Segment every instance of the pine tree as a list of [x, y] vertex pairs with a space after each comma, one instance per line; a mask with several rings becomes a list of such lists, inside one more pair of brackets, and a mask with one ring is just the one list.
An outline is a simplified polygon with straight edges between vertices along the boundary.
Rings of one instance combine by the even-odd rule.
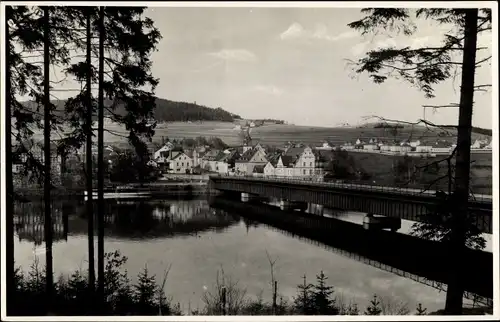
[[307, 315], [311, 315], [315, 313], [315, 309], [313, 299], [313, 285], [306, 282], [306, 274], [303, 277], [303, 284], [300, 284], [297, 286], [298, 290], [298, 296], [294, 298], [294, 306], [296, 311], [300, 314]]
[[[457, 146], [455, 150], [456, 169], [455, 174], [453, 200], [450, 199], [451, 219], [444, 229], [435, 226], [433, 235], [447, 241], [450, 247], [449, 254], [450, 269], [446, 305], [445, 311], [449, 314], [461, 314], [464, 288], [463, 284], [462, 253], [468, 240], [481, 239], [480, 232], [476, 229], [467, 213], [468, 209], [470, 173], [470, 151], [474, 92], [492, 86], [488, 84], [475, 85], [475, 72], [478, 67], [491, 60], [491, 55], [484, 57], [475, 57], [478, 51], [477, 42], [478, 34], [492, 31], [492, 14], [490, 9], [466, 9], [424, 8], [415, 10], [396, 8], [361, 9], [366, 15], [363, 19], [350, 23], [350, 27], [364, 33], [376, 33], [381, 30], [401, 32], [406, 36], [412, 36], [417, 29], [413, 20], [422, 18], [436, 23], [453, 27], [447, 34], [443, 35], [443, 43], [439, 46], [425, 46], [418, 48], [405, 47], [401, 48], [383, 48], [370, 51], [355, 63], [355, 73], [367, 73], [375, 83], [383, 83], [390, 77], [396, 77], [423, 91], [426, 97], [430, 98], [434, 97], [434, 86], [452, 78], [455, 72], [461, 69], [460, 103], [451, 105], [459, 108], [458, 126], [446, 126], [457, 129]], [[426, 120], [417, 122], [432, 126], [440, 126]], [[442, 105], [435, 108], [450, 107], [450, 105]], [[461, 57], [462, 61], [454, 61]]]
[[423, 304], [419, 303], [416, 310], [416, 315], [424, 315], [428, 314], [426, 313], [427, 309], [422, 307], [422, 305]]
[[138, 281], [137, 285], [134, 285], [135, 291], [134, 301], [139, 311], [140, 312], [136, 312], [141, 315], [145, 315], [154, 314], [155, 302], [155, 296], [157, 293], [157, 287], [155, 276], [150, 276], [148, 270], [146, 266], [142, 272], [138, 276]]
[[378, 300], [376, 295], [375, 294], [370, 302], [370, 304], [365, 311], [365, 315], [381, 315], [382, 311], [381, 307], [380, 306], [380, 301]]
[[322, 270], [319, 275], [316, 275], [317, 281], [313, 288], [313, 300], [316, 312], [321, 315], [338, 315], [339, 311], [335, 304], [335, 299], [332, 299], [332, 295], [334, 292], [333, 287], [326, 284], [327, 277], [324, 274]]

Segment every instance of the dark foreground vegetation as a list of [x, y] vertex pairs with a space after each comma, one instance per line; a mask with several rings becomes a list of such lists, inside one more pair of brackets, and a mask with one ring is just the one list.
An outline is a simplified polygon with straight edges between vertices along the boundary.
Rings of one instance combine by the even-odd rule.
[[375, 296], [363, 311], [356, 303], [351, 302], [347, 303], [342, 297], [337, 297], [332, 286], [328, 285], [327, 278], [321, 271], [317, 277], [315, 284], [309, 283], [304, 275], [302, 283], [297, 286], [297, 294], [292, 301], [287, 301], [277, 291], [278, 281], [274, 282], [272, 303], [265, 302], [261, 296], [253, 299], [246, 295], [246, 290], [225, 275], [223, 271], [218, 274], [215, 284], [203, 296], [204, 307], [200, 311], [182, 312], [179, 304], [175, 304], [172, 299], [167, 297], [164, 291], [164, 286], [168, 276], [167, 269], [161, 282], [148, 272], [147, 266], [139, 275], [136, 283], [132, 284], [126, 272], [121, 269], [128, 259], [117, 252], [105, 254], [105, 276], [104, 303], [97, 303], [97, 295], [89, 291], [86, 273], [79, 270], [67, 277], [61, 277], [55, 282], [53, 299], [49, 302], [45, 292], [45, 272], [35, 260], [28, 274], [24, 274], [19, 267], [16, 271], [14, 298], [8, 299], [9, 315], [31, 316], [44, 315], [220, 315], [371, 315], [393, 314], [402, 315], [414, 314], [421, 315], [426, 314], [426, 309], [419, 304], [414, 313], [403, 303], [389, 303]]
[[[105, 276], [104, 303], [98, 301], [98, 296], [89, 290], [87, 274], [78, 269], [68, 277], [61, 276], [55, 283], [53, 298], [49, 303], [46, 295], [45, 272], [35, 260], [28, 274], [23, 273], [19, 267], [16, 271], [15, 290], [12, 298], [8, 298], [9, 315], [26, 316], [51, 315], [201, 315], [416, 315], [439, 314], [440, 312], [429, 313], [420, 303], [412, 310], [406, 304], [380, 298], [376, 294], [362, 309], [355, 303], [335, 294], [334, 287], [328, 284], [328, 278], [321, 272], [317, 275], [315, 283], [309, 283], [305, 275], [302, 281], [297, 287], [297, 293], [290, 302], [278, 293], [278, 282], [272, 278], [273, 301], [265, 302], [260, 295], [253, 299], [246, 294], [246, 290], [224, 274], [223, 269], [219, 272], [215, 283], [203, 296], [204, 307], [200, 310], [182, 313], [181, 306], [165, 295], [164, 288], [170, 270], [166, 270], [161, 281], [149, 273], [146, 265], [138, 276], [135, 285], [131, 282], [126, 271], [121, 268], [128, 259], [117, 251], [115, 252], [105, 254]], [[473, 309], [470, 314], [485, 314], [483, 309]]]

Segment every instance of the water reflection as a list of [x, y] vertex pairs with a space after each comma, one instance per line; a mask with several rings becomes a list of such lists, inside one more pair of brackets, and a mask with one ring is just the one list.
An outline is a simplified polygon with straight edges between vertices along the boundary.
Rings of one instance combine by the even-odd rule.
[[[240, 221], [239, 217], [225, 214], [218, 210], [210, 209], [207, 200], [175, 200], [153, 201], [140, 200], [136, 201], [127, 201], [105, 200], [105, 237], [132, 239], [153, 239], [159, 237], [190, 235], [195, 235], [203, 231], [212, 230], [219, 232]], [[68, 235], [73, 236], [87, 235], [87, 225], [85, 204], [80, 200], [69, 200], [67, 201], [53, 201], [52, 206], [52, 215], [54, 239], [54, 243], [68, 240]], [[45, 242], [44, 229], [43, 202], [36, 201], [28, 203], [16, 204], [14, 217], [15, 231], [20, 242], [31, 242], [38, 246]]]

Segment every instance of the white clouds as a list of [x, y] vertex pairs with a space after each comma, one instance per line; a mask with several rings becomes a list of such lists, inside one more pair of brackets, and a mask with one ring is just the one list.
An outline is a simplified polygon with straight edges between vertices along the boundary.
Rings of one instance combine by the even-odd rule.
[[281, 96], [284, 92], [283, 90], [273, 85], [269, 85], [265, 86], [264, 85], [260, 85], [253, 88], [254, 91], [260, 92], [275, 96]]
[[295, 22], [286, 30], [279, 35], [282, 40], [305, 39], [325, 40], [333, 42], [345, 39], [353, 38], [353, 37], [357, 36], [357, 33], [352, 31], [347, 31], [335, 36], [330, 34], [326, 25], [324, 24], [317, 24], [314, 30], [307, 30], [299, 23]]
[[303, 27], [298, 23], [293, 23], [289, 28], [279, 35], [282, 40], [287, 40], [300, 38], [304, 36], [306, 33]]
[[249, 51], [245, 49], [223, 49], [218, 52], [210, 53], [209, 54], [209, 55], [220, 59], [228, 61], [251, 62], [256, 61], [257, 59], [256, 55], [250, 51]]

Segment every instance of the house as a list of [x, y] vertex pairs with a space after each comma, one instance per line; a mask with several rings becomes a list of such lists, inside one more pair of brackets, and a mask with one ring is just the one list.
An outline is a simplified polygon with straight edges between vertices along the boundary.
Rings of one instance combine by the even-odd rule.
[[412, 148], [409, 142], [405, 141], [406, 142], [401, 143], [400, 148], [400, 152], [403, 153], [407, 153], [412, 151]]
[[167, 158], [168, 156], [168, 152], [172, 150], [174, 148], [174, 144], [170, 142], [168, 142], [161, 147], [161, 148], [154, 152], [153, 159], [157, 160], [155, 161], [162, 163], [167, 161], [163, 158]]
[[350, 151], [348, 150], [353, 150], [355, 147], [352, 143], [348, 142], [344, 143], [340, 148], [343, 150]]
[[488, 141], [484, 139], [476, 139], [474, 143], [471, 145], [471, 149], [483, 149], [488, 145]]
[[186, 153], [179, 151], [173, 151], [169, 160], [168, 164], [169, 172], [174, 173], [181, 174], [190, 173], [193, 167], [193, 161]]
[[355, 143], [354, 145], [354, 149], [363, 149], [365, 144], [366, 144], [366, 143], [358, 138]]
[[400, 148], [402, 147], [401, 143], [395, 140], [389, 144], [389, 151], [392, 152], [401, 152], [402, 149]]
[[433, 144], [425, 141], [423, 142], [419, 142], [419, 145], [415, 147], [415, 152], [420, 153], [431, 153], [433, 149]]
[[262, 165], [265, 166], [269, 160], [266, 159], [266, 155], [263, 149], [259, 146], [255, 146], [250, 149], [244, 150], [244, 151], [239, 159], [235, 160], [235, 172], [249, 175], [253, 173], [253, 168], [258, 165]]
[[236, 150], [234, 150], [227, 153], [223, 151], [219, 151], [217, 155], [210, 154], [204, 157], [203, 162], [203, 168], [208, 171], [215, 172], [223, 174], [226, 174], [230, 172], [234, 169], [234, 164], [236, 160], [241, 156]]
[[314, 148], [317, 150], [332, 150], [333, 148], [333, 147], [329, 142], [325, 141], [324, 141], [322, 145], [322, 146]]
[[392, 144], [388, 142], [383, 142], [381, 141], [377, 144], [379, 145], [379, 149], [380, 151], [384, 151], [387, 152], [391, 150], [391, 148]]
[[252, 174], [253, 176], [264, 177], [264, 171], [265, 165], [257, 165], [253, 167], [253, 172]]
[[310, 147], [306, 146], [307, 147], [296, 147], [287, 149], [281, 158], [284, 167], [288, 168], [284, 174], [285, 176], [298, 177], [311, 176], [315, 174], [316, 162], [316, 157]]
[[421, 143], [421, 141], [417, 139], [416, 141], [412, 141], [410, 142], [410, 146], [414, 148], [418, 147]]
[[201, 160], [204, 154], [205, 153], [199, 152], [196, 148], [194, 149], [186, 149], [185, 148], [184, 153], [192, 159], [193, 164], [193, 168], [198, 166], [201, 164]]
[[492, 138], [489, 143], [483, 148], [486, 150], [492, 150]]
[[363, 147], [364, 150], [370, 151], [379, 150], [379, 147], [376, 141], [370, 140], [368, 144], [364, 144]]
[[267, 157], [268, 161], [264, 168], [264, 175], [267, 176], [283, 176], [283, 167], [284, 169], [283, 163], [281, 159], [281, 153], [276, 153]]
[[[44, 141], [42, 140], [36, 141], [32, 139], [29, 139], [22, 142], [18, 145], [14, 147], [13, 156], [13, 173], [20, 173], [24, 168], [24, 166], [28, 160], [29, 155], [43, 165], [45, 160]], [[53, 182], [59, 182], [62, 173], [63, 165], [63, 160], [66, 157], [58, 149], [58, 144], [55, 142], [51, 142], [49, 147], [50, 149], [51, 174]]]

